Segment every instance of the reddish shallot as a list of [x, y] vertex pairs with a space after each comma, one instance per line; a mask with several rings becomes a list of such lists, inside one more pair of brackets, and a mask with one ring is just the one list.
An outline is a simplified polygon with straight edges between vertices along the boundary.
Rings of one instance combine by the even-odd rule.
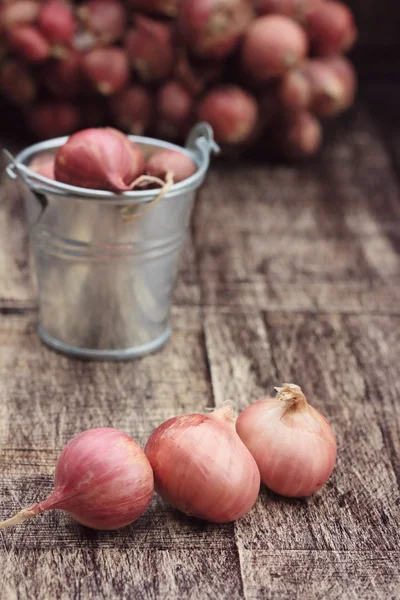
[[179, 81], [171, 80], [161, 87], [157, 95], [156, 101], [157, 105], [157, 125], [156, 123], [157, 132], [161, 137], [172, 140], [181, 138], [188, 132], [193, 103], [193, 97]]
[[62, 99], [73, 98], [82, 90], [83, 86], [82, 58], [80, 54], [73, 50], [69, 50], [63, 59], [55, 59], [43, 65], [42, 80], [46, 88], [56, 97]]
[[143, 16], [137, 16], [135, 20], [135, 27], [128, 30], [125, 37], [125, 48], [132, 66], [143, 81], [148, 82], [159, 81], [167, 77], [172, 71], [174, 59], [174, 52], [171, 26]]
[[54, 170], [55, 160], [55, 155], [49, 152], [45, 152], [35, 156], [33, 160], [29, 163], [29, 169], [34, 171], [40, 175], [55, 180]]
[[284, 496], [293, 497], [302, 497], [312, 495], [328, 480], [335, 466], [337, 450], [336, 438], [329, 423], [321, 413], [309, 405], [299, 386], [292, 384], [283, 384], [282, 388], [276, 388], [278, 397], [262, 399], [248, 407], [240, 414], [236, 424], [238, 434], [257, 462], [262, 481], [273, 491]]
[[146, 444], [145, 451], [154, 471], [156, 489], [163, 499], [188, 515], [219, 523], [233, 521], [243, 516], [253, 507], [258, 495], [260, 483], [260, 475], [255, 461], [238, 436], [235, 430], [235, 419], [229, 406], [224, 406], [207, 415], [203, 414], [195, 414], [169, 419], [155, 430]]
[[122, 133], [112, 128], [90, 128], [76, 133], [70, 137], [66, 143], [59, 149], [56, 155], [55, 170], [55, 176], [58, 181], [71, 185], [84, 188], [113, 191], [118, 193], [131, 190], [135, 181], [144, 171], [145, 163], [143, 154], [139, 146], [131, 141]]
[[85, 26], [92, 34], [96, 40], [97, 44], [104, 45], [110, 44], [120, 39], [123, 35], [125, 29], [126, 21], [125, 9], [123, 3], [117, 0], [90, 0], [80, 6], [77, 11], [78, 16]]
[[83, 57], [82, 66], [84, 72], [97, 91], [106, 96], [114, 94], [123, 89], [129, 80], [129, 67], [127, 55], [123, 49], [114, 47], [108, 47], [106, 48], [97, 48], [89, 52]]
[[348, 59], [342, 56], [334, 56], [323, 59], [323, 61], [336, 75], [342, 84], [343, 88], [343, 92], [340, 99], [336, 106], [338, 112], [346, 110], [351, 106], [354, 100], [357, 88], [357, 78], [355, 70], [353, 66]]
[[278, 86], [277, 94], [282, 106], [288, 111], [304, 110], [309, 106], [311, 99], [311, 85], [307, 78], [300, 69], [293, 69], [286, 74]]
[[146, 173], [154, 177], [164, 180], [169, 172], [173, 174], [174, 183], [177, 183], [191, 177], [196, 171], [196, 166], [191, 158], [183, 152], [165, 149], [161, 149], [156, 151], [151, 155], [146, 164]]
[[48, 510], [59, 509], [66, 511], [78, 522], [90, 528], [102, 530], [115, 530], [126, 526], [138, 519], [147, 508], [153, 495], [154, 485], [153, 473], [150, 464], [140, 446], [128, 435], [112, 428], [99, 428], [86, 431], [69, 442], [62, 452], [58, 460], [55, 473], [54, 491], [47, 499], [29, 508], [22, 510], [13, 517], [0, 523], [0, 529], [19, 524]]
[[9, 46], [28, 62], [33, 63], [38, 63], [43, 61], [50, 57], [51, 53], [51, 48], [48, 42], [41, 32], [31, 25], [21, 25], [10, 30], [7, 37]]
[[246, 142], [251, 138], [255, 131], [258, 119], [258, 106], [254, 97], [244, 90], [237, 86], [220, 86], [207, 93], [201, 100], [197, 108], [197, 116], [198, 120], [208, 122], [212, 126], [217, 142], [229, 144], [241, 144]]
[[271, 16], [260, 17], [254, 20], [246, 31], [241, 51], [241, 63], [243, 72], [258, 82], [265, 82], [273, 78], [281, 76], [289, 70], [297, 65], [305, 58], [308, 47], [306, 35], [299, 25], [287, 17], [278, 15], [269, 15]]
[[310, 90], [310, 106], [312, 111], [319, 116], [331, 116], [341, 111], [341, 108], [345, 102], [345, 96], [346, 92], [344, 83], [329, 63], [321, 59], [312, 59], [305, 62], [301, 67], [301, 71], [303, 75], [308, 81]]
[[135, 135], [143, 135], [145, 131], [150, 125], [154, 112], [154, 101], [153, 94], [145, 86], [139, 85], [133, 85], [126, 88], [111, 98], [111, 104], [110, 108], [116, 123], [122, 128]]
[[341, 52], [347, 52], [353, 45], [357, 38], [357, 30], [352, 13], [348, 7], [341, 2], [331, 0], [321, 2], [316, 5], [307, 17], [306, 22], [306, 29], [311, 42], [312, 47], [317, 54], [321, 56], [325, 56], [337, 54]]
[[251, 4], [248, 0], [182, 0], [178, 14], [178, 28], [181, 36], [192, 53], [200, 57], [216, 59], [225, 57], [233, 51], [250, 22], [253, 16]]
[[39, 16], [38, 24], [41, 31], [50, 43], [68, 45], [71, 41], [75, 32], [76, 24], [74, 13], [71, 5], [63, 0], [47, 0], [42, 6]]
[[34, 0], [19, 0], [21, 1], [5, 4], [4, 6], [0, 6], [0, 23], [2, 28], [10, 29], [18, 24], [29, 24], [33, 23], [37, 20], [40, 10], [40, 4]]

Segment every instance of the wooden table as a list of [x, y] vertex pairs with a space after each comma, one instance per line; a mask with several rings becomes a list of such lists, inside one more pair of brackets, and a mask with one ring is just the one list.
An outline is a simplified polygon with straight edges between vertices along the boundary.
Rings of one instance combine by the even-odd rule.
[[[143, 445], [154, 427], [173, 415], [202, 411], [230, 399], [239, 410], [260, 396], [271, 394], [274, 386], [285, 381], [300, 383], [312, 404], [329, 417], [339, 440], [337, 468], [328, 484], [310, 499], [285, 500], [262, 488], [257, 504], [250, 514], [236, 523], [218, 526], [183, 517], [155, 497], [148, 512], [134, 525], [116, 533], [95, 532], [80, 527], [64, 513], [53, 511], [15, 529], [0, 532], [1, 597], [8, 599], [241, 599], [400, 599], [400, 389], [399, 366], [400, 334], [400, 204], [398, 132], [381, 110], [372, 118], [363, 102], [338, 127], [329, 146], [317, 160], [301, 167], [216, 165], [199, 197], [174, 296], [172, 339], [161, 353], [126, 364], [85, 363], [55, 354], [40, 343], [35, 332], [37, 297], [30, 277], [31, 267], [23, 209], [15, 185], [4, 180], [1, 189], [0, 220], [0, 518], [6, 518], [21, 508], [45, 498], [51, 490], [55, 461], [65, 443], [82, 430], [100, 425], [124, 429]], [[367, 96], [374, 109], [376, 93]]]

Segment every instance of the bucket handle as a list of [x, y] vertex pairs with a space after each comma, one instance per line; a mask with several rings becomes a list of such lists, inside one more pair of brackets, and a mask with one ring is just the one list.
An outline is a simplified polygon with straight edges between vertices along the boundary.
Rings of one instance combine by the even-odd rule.
[[209, 157], [211, 153], [217, 154], [220, 152], [220, 148], [216, 142], [215, 142], [212, 128], [207, 122], [200, 122], [191, 129], [186, 140], [185, 148], [193, 152], [198, 153], [205, 154]]

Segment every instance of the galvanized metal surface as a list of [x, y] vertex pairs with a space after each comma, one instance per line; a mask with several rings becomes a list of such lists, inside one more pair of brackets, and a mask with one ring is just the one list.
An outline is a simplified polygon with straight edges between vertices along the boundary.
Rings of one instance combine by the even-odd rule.
[[[149, 210], [145, 210], [160, 190], [134, 191], [116, 195], [111, 192], [83, 189], [53, 181], [37, 174], [27, 168], [33, 158], [43, 152], [56, 151], [68, 138], [60, 138], [40, 143], [25, 149], [8, 167], [9, 176], [19, 179], [23, 189], [37, 274], [39, 293], [39, 321], [38, 332], [43, 341], [57, 350], [81, 357], [93, 359], [121, 360], [135, 357], [155, 351], [165, 343], [171, 332], [169, 321], [171, 296], [177, 273], [181, 249], [184, 243], [196, 192], [206, 176], [211, 152], [218, 149], [214, 141], [211, 128], [206, 124], [199, 124], [190, 133], [185, 150], [167, 142], [134, 136], [130, 136], [132, 140], [140, 144], [146, 154], [159, 147], [181, 150], [193, 158], [198, 169], [193, 176], [175, 185], [166, 196]], [[121, 211], [128, 206], [137, 210], [134, 221], [126, 221]]]

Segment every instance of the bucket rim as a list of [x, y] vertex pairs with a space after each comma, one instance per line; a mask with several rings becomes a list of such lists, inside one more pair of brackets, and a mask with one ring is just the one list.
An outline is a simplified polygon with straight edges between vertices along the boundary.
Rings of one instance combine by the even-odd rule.
[[[105, 202], [116, 202], [124, 204], [133, 204], [152, 201], [159, 192], [159, 188], [150, 190], [130, 191], [118, 194], [108, 191], [88, 189], [61, 183], [38, 174], [29, 168], [27, 163], [31, 161], [33, 157], [47, 151], [56, 150], [66, 142], [70, 136], [64, 136], [36, 143], [25, 148], [15, 157], [13, 166], [21, 175], [32, 191], [39, 193], [78, 198], [84, 200], [97, 200]], [[181, 152], [190, 157], [195, 162], [197, 169], [193, 175], [186, 179], [173, 185], [170, 191], [166, 194], [165, 199], [196, 189], [202, 184], [209, 166], [210, 153], [219, 151], [219, 147], [215, 144], [211, 127], [205, 123], [200, 123], [191, 130], [185, 147], [166, 141], [146, 136], [126, 135], [129, 139], [140, 145], [146, 145], [164, 149], [169, 149]]]

